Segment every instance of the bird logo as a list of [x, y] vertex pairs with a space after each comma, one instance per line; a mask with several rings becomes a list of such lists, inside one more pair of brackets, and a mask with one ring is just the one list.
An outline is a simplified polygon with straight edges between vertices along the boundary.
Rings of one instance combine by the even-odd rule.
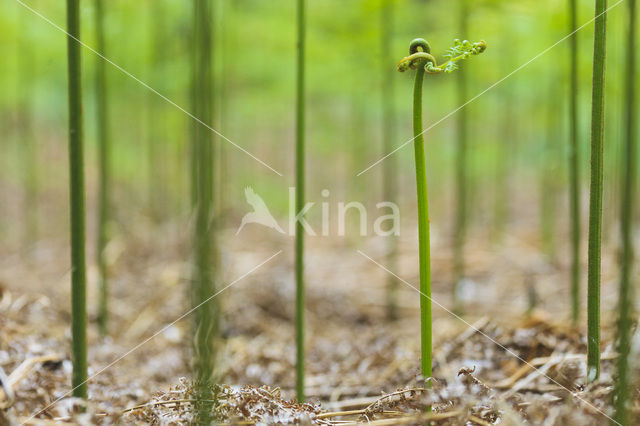
[[279, 225], [270, 212], [263, 199], [250, 187], [246, 187], [244, 192], [246, 200], [253, 208], [253, 211], [244, 215], [242, 219], [241, 224], [236, 233], [237, 236], [246, 224], [255, 223], [277, 230], [279, 232], [284, 234], [285, 232]]

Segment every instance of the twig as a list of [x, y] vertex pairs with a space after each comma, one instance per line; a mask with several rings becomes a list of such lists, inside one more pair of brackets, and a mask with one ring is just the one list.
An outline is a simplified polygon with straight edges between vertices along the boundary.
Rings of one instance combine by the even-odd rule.
[[[557, 356], [541, 357], [532, 359], [528, 364], [525, 364], [518, 368], [511, 376], [496, 383], [489, 386], [495, 389], [503, 389], [501, 390], [512, 388], [528, 371], [534, 367], [540, 367], [552, 361], [558, 361], [555, 363], [571, 360], [583, 360], [587, 357], [582, 354], [566, 354], [568, 355]], [[603, 354], [601, 358], [603, 360], [609, 360], [617, 358], [617, 354], [611, 353]]]
[[[366, 409], [361, 409], [357, 410], [352, 410], [342, 411], [330, 412], [322, 413], [316, 416], [316, 419], [324, 419], [328, 418], [345, 416], [360, 415], [366, 414], [369, 411]], [[401, 414], [401, 412], [395, 411], [384, 411], [377, 414], [386, 415], [396, 415]]]
[[[58, 360], [62, 357], [58, 354], [49, 354], [49, 355], [34, 357], [26, 359], [7, 377], [0, 377], [2, 380], [2, 389], [0, 389], [0, 408], [9, 408], [13, 403], [13, 390], [20, 381], [24, 379], [36, 364], [48, 361]], [[7, 398], [8, 402], [2, 402]], [[3, 371], [1, 375], [5, 375]]]
[[[128, 408], [122, 411], [123, 414], [129, 412], [139, 409], [155, 406], [164, 405], [168, 405], [184, 403], [192, 403], [198, 401], [195, 399], [176, 399], [178, 400], [156, 401], [143, 404]], [[214, 402], [216, 401], [210, 400], [201, 400], [204, 402]]]
[[422, 388], [410, 388], [408, 389], [400, 390], [384, 395], [380, 397], [375, 401], [368, 405], [365, 409], [366, 411], [370, 411], [373, 407], [374, 406], [379, 403], [383, 400], [395, 396], [410, 392], [423, 392], [427, 390], [428, 389]]
[[374, 402], [380, 397], [376, 396], [373, 397], [370, 396], [366, 397], [362, 397], [349, 399], [340, 401], [336, 401], [326, 405], [334, 410], [341, 411], [347, 409], [356, 409], [360, 407], [365, 407]]
[[478, 424], [482, 426], [492, 426], [492, 424], [475, 416], [471, 415], [469, 415], [468, 418], [468, 420]]
[[14, 386], [23, 379], [24, 379], [29, 372], [36, 364], [45, 362], [49, 361], [60, 360], [61, 356], [58, 354], [51, 354], [47, 355], [29, 358], [25, 360], [9, 375], [8, 380], [12, 387]]
[[[5, 373], [1, 366], [0, 368], [0, 380], [2, 383], [2, 387], [4, 395], [0, 400], [0, 409], [4, 410], [11, 407], [15, 401], [15, 397], [11, 386], [10, 386], [8, 378]], [[6, 402], [4, 400], [6, 396]]]
[[[434, 421], [447, 419], [461, 415], [461, 412], [457, 411], [451, 411], [449, 412], [424, 414], [418, 415], [412, 415], [401, 417], [375, 420], [367, 422], [367, 425], [380, 426], [414, 423], [424, 423], [430, 421]], [[359, 422], [352, 422], [348, 423], [343, 423], [344, 426], [350, 426], [363, 424]]]

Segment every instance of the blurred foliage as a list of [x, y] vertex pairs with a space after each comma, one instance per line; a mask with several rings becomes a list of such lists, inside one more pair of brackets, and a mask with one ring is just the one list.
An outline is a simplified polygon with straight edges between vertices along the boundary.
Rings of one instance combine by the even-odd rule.
[[[221, 91], [214, 128], [285, 175], [281, 178], [220, 138], [228, 164], [226, 182], [230, 206], [245, 211], [243, 188], [250, 185], [267, 200], [274, 213], [287, 215], [288, 186], [293, 184], [293, 130], [295, 38], [294, 9], [288, 2], [256, 0], [216, 0], [215, 67]], [[326, 0], [308, 2], [308, 201], [322, 202], [320, 191], [326, 187], [335, 198], [373, 203], [382, 201], [381, 168], [376, 166], [358, 178], [356, 174], [383, 156], [381, 136], [380, 9], [383, 0]], [[491, 187], [505, 134], [513, 135], [506, 158], [520, 181], [536, 185], [536, 173], [549, 133], [546, 128], [550, 111], [559, 117], [555, 137], [561, 157], [557, 179], [564, 183], [568, 132], [566, 104], [568, 85], [568, 44], [564, 41], [469, 104], [471, 156], [468, 177], [473, 188]], [[471, 96], [476, 96], [568, 34], [567, 2], [552, 0], [474, 0], [469, 18], [470, 34], [457, 34], [457, 4], [443, 0], [396, 0], [395, 31], [391, 45], [396, 58], [405, 57], [408, 40], [424, 36], [439, 53], [456, 38], [488, 41], [484, 60], [465, 64]], [[66, 115], [65, 34], [12, 0], [0, 2], [0, 52], [0, 107], [3, 157], [1, 179], [19, 184], [16, 129], [23, 96], [17, 58], [28, 49], [33, 61], [29, 71], [30, 93], [44, 181], [41, 191], [65, 186]], [[117, 210], [126, 208], [144, 212], [148, 125], [162, 121], [167, 147], [160, 167], [167, 170], [162, 188], [173, 202], [167, 209], [184, 214], [188, 206], [188, 175], [186, 158], [190, 117], [157, 96], [149, 109], [150, 91], [114, 67], [109, 67], [114, 150], [114, 179], [118, 188]], [[109, 59], [187, 110], [189, 106], [190, 3], [183, 0], [108, 0], [105, 10], [106, 41], [109, 47]], [[619, 149], [622, 70], [623, 8], [615, 7], [610, 13], [607, 90], [606, 181], [613, 185]], [[445, 120], [426, 133], [428, 171], [433, 200], [433, 221], [450, 221], [454, 120]], [[94, 53], [84, 48], [84, 64], [88, 189], [95, 192], [96, 132], [94, 118]], [[425, 82], [425, 129], [457, 108], [454, 81], [435, 75]], [[593, 28], [592, 22], [580, 30], [580, 117], [583, 155], [586, 159]], [[395, 94], [399, 121], [397, 146], [410, 139], [411, 76], [398, 74]], [[54, 24], [64, 27], [64, 3], [45, 0], [23, 0]], [[397, 153], [404, 189], [399, 200], [412, 202], [412, 152], [408, 146]], [[162, 2], [162, 56], [153, 60], [152, 2]], [[91, 2], [83, 2], [83, 40], [90, 46], [95, 46]], [[475, 192], [476, 217], [491, 215], [493, 194]], [[592, 18], [592, 2], [580, 1], [579, 24]], [[548, 97], [552, 81], [559, 94], [552, 99]]]

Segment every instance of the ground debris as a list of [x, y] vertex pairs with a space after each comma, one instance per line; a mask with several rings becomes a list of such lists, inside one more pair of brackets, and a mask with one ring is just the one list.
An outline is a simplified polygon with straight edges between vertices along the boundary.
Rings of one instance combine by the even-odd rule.
[[[542, 312], [558, 312], [554, 269], [536, 276], [540, 307], [527, 318], [511, 300], [517, 293], [517, 274], [509, 272], [501, 258], [493, 261], [477, 250], [470, 260], [470, 271], [484, 290], [468, 305], [463, 322], [441, 310], [434, 310], [434, 378], [420, 377], [420, 326], [416, 294], [409, 289], [399, 294], [400, 318], [393, 323], [386, 320], [384, 302], [385, 289], [376, 270], [330, 245], [316, 247], [321, 262], [309, 262], [308, 335], [306, 394], [311, 403], [295, 403], [295, 347], [292, 310], [294, 287], [289, 265], [270, 265], [222, 294], [224, 347], [217, 366], [221, 382], [233, 384], [216, 386], [218, 398], [215, 415], [221, 424], [299, 424], [340, 425], [348, 424], [521, 425], [605, 424], [611, 414], [615, 373], [614, 331], [611, 325], [604, 322], [601, 380], [587, 385], [585, 378], [586, 331]], [[194, 396], [188, 379], [190, 350], [188, 319], [174, 324], [164, 332], [150, 337], [187, 311], [188, 267], [178, 261], [183, 246], [177, 242], [158, 245], [146, 240], [148, 232], [130, 229], [145, 235], [127, 237], [127, 253], [114, 264], [112, 287], [114, 302], [110, 337], [100, 337], [95, 326], [96, 286], [89, 286], [89, 333], [90, 397], [83, 414], [83, 402], [71, 396], [71, 375], [67, 267], [58, 257], [64, 248], [57, 243], [41, 243], [36, 264], [26, 261], [6, 262], [0, 272], [0, 366], [8, 376], [17, 371], [21, 379], [13, 384], [15, 404], [0, 413], [0, 424], [187, 424], [193, 419]], [[231, 276], [237, 276], [272, 252], [266, 247], [229, 247]], [[439, 279], [433, 281], [433, 299], [445, 300], [450, 291], [447, 280]], [[434, 277], [440, 277], [449, 266], [434, 258]], [[399, 258], [410, 266], [417, 264], [410, 251]], [[640, 407], [640, 393], [636, 389], [633, 407]], [[512, 255], [525, 255], [514, 248]], [[149, 337], [145, 344], [127, 353]]]
[[[286, 400], [281, 397], [279, 389], [266, 386], [257, 387], [248, 385], [240, 387], [235, 387], [224, 385], [217, 385], [212, 388], [212, 393], [216, 396], [213, 402], [214, 408], [214, 417], [218, 423], [243, 424], [287, 425], [298, 424], [327, 424], [316, 417], [320, 412], [320, 405], [308, 403], [298, 403], [292, 400]], [[149, 402], [126, 409], [124, 415], [131, 418], [151, 424], [191, 424], [194, 418], [195, 391], [193, 385], [184, 377], [179, 383], [166, 392], [157, 392]]]

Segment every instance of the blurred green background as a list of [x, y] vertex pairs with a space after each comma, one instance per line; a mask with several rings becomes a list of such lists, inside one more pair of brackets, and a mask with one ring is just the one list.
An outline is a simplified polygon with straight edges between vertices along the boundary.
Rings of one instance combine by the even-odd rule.
[[[462, 65], [469, 82], [469, 99], [487, 91], [468, 105], [470, 154], [467, 166], [470, 226], [483, 231], [537, 219], [542, 205], [563, 230], [567, 209], [568, 91], [569, 47], [565, 41], [532, 60], [568, 34], [568, 2], [554, 0], [470, 1], [468, 34], [459, 34], [460, 0], [309, 0], [308, 5], [307, 95], [308, 201], [322, 202], [321, 189], [329, 189], [333, 201], [360, 201], [373, 208], [382, 198], [382, 165], [355, 176], [385, 154], [381, 135], [383, 74], [406, 54], [411, 38], [426, 37], [439, 60], [455, 38], [487, 41], [488, 51]], [[293, 185], [295, 53], [294, 4], [280, 0], [219, 0], [215, 2], [214, 49], [216, 98], [214, 128], [283, 174], [279, 176], [221, 138], [216, 138], [224, 187], [221, 201], [229, 213], [233, 229], [246, 209], [243, 187], [252, 185], [277, 216], [288, 214], [288, 187]], [[23, 239], [23, 218], [34, 214], [39, 236], [63, 237], [67, 228], [66, 89], [66, 35], [51, 24], [65, 27], [64, 1], [23, 0], [44, 17], [40, 17], [13, 0], [0, 2], [0, 168], [1, 239], [9, 244]], [[114, 204], [116, 223], [126, 224], [132, 217], [159, 216], [160, 220], [189, 216], [188, 153], [191, 118], [115, 67], [108, 66], [113, 153]], [[186, 0], [108, 0], [105, 9], [107, 58], [184, 109], [189, 110], [191, 6]], [[624, 7], [614, 7], [609, 14], [605, 164], [605, 229], [611, 229], [617, 214], [621, 148]], [[433, 223], [446, 228], [452, 224], [456, 115], [451, 115], [425, 134]], [[95, 201], [97, 175], [94, 77], [96, 54], [83, 49], [87, 193], [90, 207]], [[578, 31], [580, 51], [580, 105], [581, 181], [587, 186], [593, 22]], [[459, 107], [455, 75], [428, 76], [425, 82], [424, 124], [426, 129]], [[393, 144], [398, 147], [411, 138], [412, 73], [394, 74], [397, 129]], [[389, 159], [399, 165], [398, 197], [405, 217], [413, 217], [415, 200], [413, 151], [409, 143]], [[93, 1], [83, 1], [83, 42], [95, 47]], [[391, 51], [394, 61], [384, 61], [381, 54], [381, 20], [388, 19], [392, 29]], [[579, 26], [593, 18], [593, 1], [579, 1]], [[318, 225], [319, 206], [309, 217]], [[381, 11], [385, 2], [391, 4], [392, 14]]]

